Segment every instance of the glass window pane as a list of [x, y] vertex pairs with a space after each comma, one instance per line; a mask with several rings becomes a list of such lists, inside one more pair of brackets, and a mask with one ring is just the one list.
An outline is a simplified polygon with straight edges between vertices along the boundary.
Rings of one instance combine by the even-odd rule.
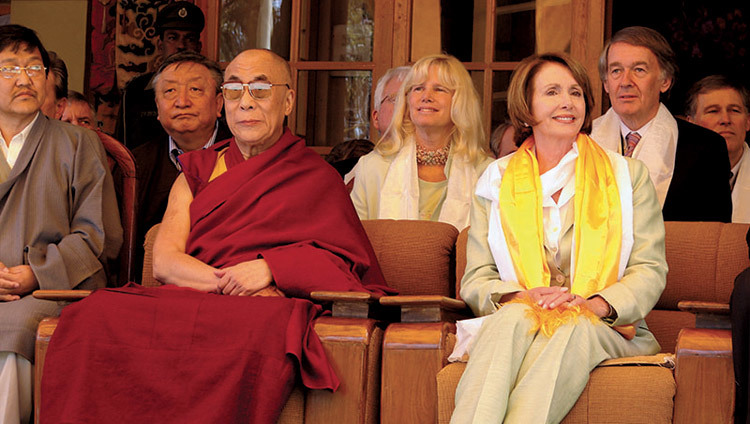
[[288, 60], [289, 54], [291, 23], [291, 0], [221, 0], [221, 6], [219, 28], [219, 61], [231, 61], [238, 53], [251, 48], [265, 48], [273, 51]]
[[491, 121], [491, 130], [493, 130], [500, 124], [504, 122], [508, 119], [507, 106], [507, 92], [509, 85], [512, 71], [495, 71], [493, 74], [493, 89], [492, 98]]
[[374, 0], [321, 0], [303, 2], [300, 37], [300, 59], [312, 61], [348, 61], [367, 62], [372, 61]]
[[526, 57], [535, 53], [536, 39], [536, 1], [508, 0], [497, 0], [495, 34], [495, 61], [519, 61]]
[[480, 62], [485, 60], [484, 51], [486, 20], [486, 0], [461, 1], [449, 0], [413, 0], [411, 61], [416, 61], [425, 55], [445, 52], [454, 56], [463, 62]]
[[298, 95], [295, 133], [306, 138], [307, 145], [333, 146], [341, 142], [356, 139], [369, 139], [370, 115], [371, 71], [299, 71], [298, 76]]

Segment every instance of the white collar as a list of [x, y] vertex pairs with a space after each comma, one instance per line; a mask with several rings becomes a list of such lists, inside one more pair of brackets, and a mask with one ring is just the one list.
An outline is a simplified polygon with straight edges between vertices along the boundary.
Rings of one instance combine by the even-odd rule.
[[[185, 152], [176, 144], [171, 136], [169, 136], [168, 153], [170, 160], [175, 166], [179, 170], [181, 171], [181, 166], [176, 158]], [[211, 136], [208, 141], [201, 149], [205, 149], [211, 147], [215, 143], [218, 129], [218, 121], [217, 121], [213, 132]]]
[[[742, 160], [741, 160], [737, 162], [737, 164], [731, 169], [730, 184], [730, 188], [733, 189], [736, 182], [739, 171], [742, 164]], [[745, 144], [743, 151], [743, 157], [747, 152], [747, 145]]]
[[[641, 160], [648, 168], [650, 177], [655, 187], [660, 204], [663, 207], [672, 178], [674, 170], [676, 150], [679, 136], [677, 122], [665, 106], [661, 103], [656, 116], [649, 124], [648, 131], [641, 135], [641, 139], [633, 152], [632, 158]], [[591, 136], [598, 144], [612, 151], [622, 153], [621, 119], [611, 107], [605, 114], [594, 121]]]
[[574, 142], [571, 149], [566, 153], [554, 167], [548, 170], [539, 177], [542, 185], [542, 192], [543, 202], [553, 201], [551, 196], [562, 189], [563, 191], [558, 199], [557, 206], [560, 207], [564, 206], [574, 195], [574, 185], [570, 186], [569, 182], [573, 179], [575, 172], [575, 166], [578, 153], [577, 143]]
[[649, 121], [638, 129], [634, 130], [629, 129], [625, 123], [620, 119], [620, 122], [622, 139], [625, 140], [628, 134], [632, 132], [638, 133], [642, 137], [645, 135], [655, 118], [655, 117]]
[[735, 182], [734, 182], [731, 196], [733, 205], [732, 222], [739, 223], [750, 223], [750, 148], [746, 142], [743, 148], [743, 154], [739, 162], [733, 170]]
[[42, 112], [38, 112], [36, 116], [22, 131], [17, 134], [6, 145], [6, 141], [0, 133], [0, 147], [7, 163], [10, 168], [12, 169], [28, 136], [34, 124], [39, 118]]

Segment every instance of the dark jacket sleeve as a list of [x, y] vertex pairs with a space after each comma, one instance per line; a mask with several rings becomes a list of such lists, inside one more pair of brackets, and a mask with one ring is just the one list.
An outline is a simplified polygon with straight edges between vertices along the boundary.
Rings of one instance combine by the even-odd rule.
[[717, 133], [677, 118], [679, 135], [675, 161], [675, 168], [663, 209], [664, 221], [707, 221], [730, 222], [732, 213], [731, 193], [729, 184], [730, 172], [730, 164], [725, 140]]

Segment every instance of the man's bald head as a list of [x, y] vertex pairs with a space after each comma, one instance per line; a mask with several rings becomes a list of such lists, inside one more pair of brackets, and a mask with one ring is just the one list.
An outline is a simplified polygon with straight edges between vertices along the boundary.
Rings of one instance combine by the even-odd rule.
[[250, 49], [242, 52], [235, 57], [228, 65], [225, 71], [225, 81], [230, 80], [232, 71], [236, 68], [241, 68], [253, 63], [260, 64], [265, 69], [271, 70], [275, 77], [274, 83], [283, 83], [292, 85], [292, 78], [290, 65], [287, 61], [272, 51], [265, 49]]

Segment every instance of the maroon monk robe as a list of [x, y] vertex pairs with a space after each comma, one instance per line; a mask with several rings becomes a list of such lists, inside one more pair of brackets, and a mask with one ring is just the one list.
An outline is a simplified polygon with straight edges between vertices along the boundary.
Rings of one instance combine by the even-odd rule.
[[[191, 228], [186, 247], [187, 253], [214, 267], [222, 268], [262, 257], [268, 263], [277, 287], [289, 296], [308, 298], [311, 291], [322, 290], [347, 291], [368, 291], [379, 294], [392, 294], [396, 292], [386, 286], [369, 241], [338, 173], [287, 129], [277, 143], [259, 155], [246, 160], [233, 140], [228, 140], [208, 149], [180, 155], [182, 168], [194, 197], [190, 207]], [[209, 182], [218, 153], [225, 149], [227, 172]]]
[[[320, 309], [303, 299], [221, 296], [168, 286], [155, 289], [132, 287], [97, 292], [89, 298], [65, 309], [48, 351], [42, 388], [42, 422], [141, 422], [144, 418], [154, 422], [275, 422], [298, 375], [307, 387], [335, 389], [339, 383], [329, 366], [311, 323]], [[373, 251], [338, 174], [287, 130], [279, 141], [268, 150], [246, 161], [232, 139], [213, 148], [180, 156], [194, 199], [190, 207], [191, 227], [186, 252], [219, 269], [261, 257], [267, 260], [277, 286], [289, 296], [306, 298], [314, 290], [368, 291], [376, 294], [395, 293], [386, 286]], [[226, 172], [209, 183], [218, 152], [225, 148]]]
[[102, 289], [83, 300], [66, 307], [51, 341], [45, 363], [42, 385], [41, 423], [275, 423], [299, 375], [307, 388], [332, 389], [338, 386], [338, 380], [329, 366], [322, 346], [312, 327], [312, 321], [318, 314], [318, 308], [308, 300], [273, 297], [245, 297], [210, 294], [171, 285], [153, 288], [132, 285], [119, 289]]

